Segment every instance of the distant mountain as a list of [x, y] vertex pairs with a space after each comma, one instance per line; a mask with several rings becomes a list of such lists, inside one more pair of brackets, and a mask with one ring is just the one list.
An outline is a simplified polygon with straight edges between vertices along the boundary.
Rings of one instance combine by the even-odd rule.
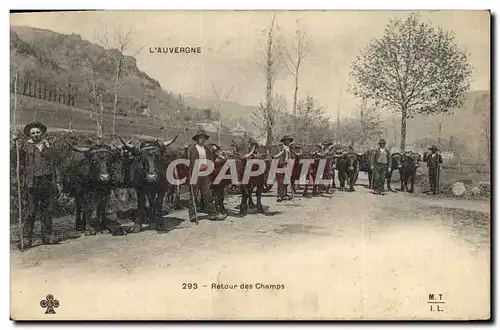
[[[12, 84], [15, 70], [19, 70], [21, 85], [26, 81], [36, 82], [47, 88], [66, 88], [70, 86], [76, 89], [75, 107], [86, 109], [94, 109], [94, 102], [92, 82], [92, 71], [94, 71], [95, 82], [98, 93], [102, 98], [102, 103], [106, 112], [110, 112], [113, 107], [114, 95], [115, 73], [113, 69], [113, 63], [110, 56], [119, 56], [118, 50], [109, 50], [85, 40], [76, 34], [66, 35], [47, 30], [22, 26], [11, 26], [10, 35], [10, 67]], [[123, 56], [123, 62], [122, 79], [119, 92], [117, 108], [119, 113], [126, 114], [149, 114], [172, 122], [178, 120], [177, 113], [184, 113], [188, 110], [179, 100], [177, 96], [162, 89], [159, 82], [138, 69], [135, 58], [130, 56]], [[196, 108], [190, 111], [196, 113]]]

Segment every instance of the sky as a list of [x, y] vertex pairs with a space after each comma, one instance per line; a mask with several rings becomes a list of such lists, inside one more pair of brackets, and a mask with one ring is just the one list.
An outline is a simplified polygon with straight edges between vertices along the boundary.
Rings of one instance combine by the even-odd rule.
[[[262, 59], [266, 39], [265, 30], [271, 22], [273, 12], [265, 11], [100, 11], [96, 12], [76, 12], [11, 14], [11, 25], [22, 25], [46, 29], [65, 34], [75, 33], [90, 41], [94, 39], [94, 29], [99, 36], [105, 25], [110, 32], [114, 29], [125, 31], [132, 30], [130, 48], [124, 53], [135, 55], [139, 69], [156, 79], [165, 90], [204, 99], [215, 99], [213, 86], [222, 93], [231, 92], [227, 100], [248, 105], [257, 105], [264, 100], [266, 84], [264, 69], [258, 63]], [[276, 11], [276, 20], [286, 44], [291, 44], [297, 26], [310, 38], [311, 51], [304, 60], [299, 73], [299, 99], [309, 94], [314, 96], [319, 104], [325, 107], [329, 116], [335, 118], [338, 110], [342, 118], [351, 114], [361, 102], [348, 93], [350, 63], [371, 40], [381, 36], [389, 19], [408, 16], [409, 12], [399, 11]], [[453, 31], [460, 48], [469, 53], [473, 70], [471, 90], [490, 90], [490, 28], [489, 11], [428, 11], [421, 12], [422, 18], [433, 26]], [[278, 72], [275, 84], [275, 92], [284, 95], [290, 109], [293, 102], [294, 79], [284, 67]], [[150, 47], [176, 47], [202, 47], [201, 54], [150, 54]]]

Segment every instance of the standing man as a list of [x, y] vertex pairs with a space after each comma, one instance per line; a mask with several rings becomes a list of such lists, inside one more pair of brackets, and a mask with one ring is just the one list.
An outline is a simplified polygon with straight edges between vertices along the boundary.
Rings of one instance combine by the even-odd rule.
[[[44, 137], [47, 131], [47, 127], [43, 124], [39, 122], [34, 122], [25, 126], [23, 132], [28, 139], [26, 143], [20, 142], [20, 151], [21, 185], [24, 189], [23, 195], [25, 200], [22, 220], [23, 242], [23, 246], [19, 246], [21, 250], [32, 247], [34, 223], [38, 215], [41, 220], [41, 232], [42, 244], [55, 244], [59, 243], [53, 233], [52, 221], [53, 213], [53, 203], [54, 197], [62, 193], [61, 176], [59, 168], [55, 162], [55, 154], [54, 149]], [[19, 134], [17, 131], [13, 133], [13, 139], [14, 143], [19, 140]], [[13, 149], [15, 153], [15, 145], [14, 144]]]
[[[294, 139], [289, 135], [285, 135], [280, 141], [283, 145], [283, 149], [273, 158], [279, 158], [279, 166], [282, 168], [286, 168], [288, 165], [288, 160], [293, 159], [292, 154], [298, 155], [290, 146]], [[291, 200], [292, 198], [287, 194], [287, 190], [288, 184], [284, 183], [286, 172], [277, 174], [278, 187], [278, 191], [277, 202], [281, 202], [285, 200]], [[291, 177], [287, 179], [291, 182]]]
[[436, 151], [440, 150], [434, 145], [428, 149], [432, 151], [431, 155], [428, 155], [426, 160], [429, 173], [429, 180], [431, 192], [435, 196], [439, 188], [439, 183], [440, 165], [443, 163], [442, 156]]
[[[209, 137], [204, 130], [199, 130], [192, 138], [195, 142], [194, 144], [188, 147], [187, 153], [190, 164], [190, 168], [188, 180], [191, 180], [194, 171], [205, 171], [208, 167], [207, 160], [215, 161], [215, 156], [212, 149], [204, 145], [205, 142]], [[197, 182], [193, 185], [191, 185], [190, 193], [191, 197], [190, 200], [189, 217], [191, 222], [195, 222], [196, 217], [195, 204], [195, 188], [200, 189], [203, 201], [210, 220], [224, 220], [226, 215], [218, 214], [217, 213], [211, 188], [211, 184], [212, 184], [210, 175], [198, 177]], [[196, 164], [196, 160], [199, 160], [199, 164], [198, 168], [195, 168]]]
[[374, 155], [371, 161], [371, 168], [373, 172], [373, 184], [374, 194], [385, 195], [384, 188], [386, 176], [390, 169], [390, 151], [386, 147], [386, 142], [383, 138], [379, 142], [379, 148], [375, 149]]

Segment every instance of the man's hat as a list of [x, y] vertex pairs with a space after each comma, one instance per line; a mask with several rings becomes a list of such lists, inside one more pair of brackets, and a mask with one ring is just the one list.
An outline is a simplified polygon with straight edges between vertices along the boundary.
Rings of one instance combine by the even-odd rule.
[[379, 145], [384, 144], [386, 144], [386, 141], [384, 139], [380, 139], [379, 144], [378, 142]]
[[323, 147], [324, 146], [329, 146], [333, 145], [333, 142], [325, 140], [322, 142]]
[[431, 148], [427, 148], [432, 151], [436, 151], [440, 149], [436, 148], [438, 147], [434, 145], [433, 144]]
[[32, 128], [38, 128], [41, 130], [42, 134], [45, 134], [47, 130], [47, 127], [43, 124], [39, 122], [34, 122], [27, 124], [24, 128], [23, 133], [24, 131], [25, 136], [30, 136], [30, 132]]
[[290, 135], [286, 135], [279, 141], [281, 142], [288, 141], [292, 142], [294, 140], [293, 137], [290, 136]]
[[191, 138], [196, 141], [197, 137], [202, 136], [206, 138], [204, 139], [208, 139], [209, 137], [204, 130], [200, 130]]

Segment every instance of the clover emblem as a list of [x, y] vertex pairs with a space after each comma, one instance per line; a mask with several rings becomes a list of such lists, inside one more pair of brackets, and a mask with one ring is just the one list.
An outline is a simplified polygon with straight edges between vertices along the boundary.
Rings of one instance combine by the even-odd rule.
[[46, 310], [45, 314], [56, 314], [54, 308], [58, 308], [59, 306], [59, 301], [53, 298], [55, 297], [51, 294], [48, 294], [45, 299], [40, 301], [40, 305], [42, 308], [46, 308]]

